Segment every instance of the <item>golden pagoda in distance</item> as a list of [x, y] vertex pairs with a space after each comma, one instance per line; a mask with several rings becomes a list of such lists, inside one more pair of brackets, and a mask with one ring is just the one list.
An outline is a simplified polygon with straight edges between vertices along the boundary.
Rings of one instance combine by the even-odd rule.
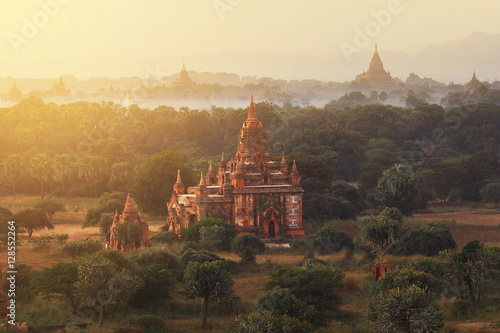
[[61, 76], [58, 82], [54, 84], [50, 90], [45, 91], [45, 95], [50, 96], [70, 96], [71, 92], [69, 88], [68, 89], [66, 85], [63, 81]]
[[21, 91], [17, 88], [15, 81], [14, 82], [12, 87], [7, 94], [7, 99], [10, 101], [18, 101], [22, 99], [22, 95]]
[[388, 86], [393, 86], [395, 83], [394, 79], [391, 77], [390, 72], [386, 72], [384, 69], [383, 64], [380, 57], [378, 53], [377, 44], [375, 44], [375, 50], [372, 58], [370, 62], [368, 71], [363, 73], [359, 78], [359, 82], [364, 81], [371, 85]]
[[171, 86], [186, 87], [193, 86], [197, 84], [188, 76], [188, 74], [183, 60], [183, 65], [178, 78], [171, 84]]

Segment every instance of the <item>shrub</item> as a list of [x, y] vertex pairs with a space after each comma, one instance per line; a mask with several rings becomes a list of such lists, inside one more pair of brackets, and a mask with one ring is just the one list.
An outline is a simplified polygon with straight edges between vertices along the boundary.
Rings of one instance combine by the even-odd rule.
[[437, 293], [441, 290], [441, 285], [436, 279], [433, 275], [424, 272], [407, 269], [402, 269], [385, 273], [383, 277], [378, 280], [378, 289], [383, 293], [385, 293], [392, 289], [398, 288], [405, 289], [413, 285], [418, 286], [420, 289]]
[[[8, 226], [7, 222], [9, 222], [10, 221], [13, 214], [9, 209], [2, 206], [0, 206], [0, 234], [7, 234], [9, 230], [8, 231]], [[5, 239], [7, 239], [6, 236]]]
[[102, 213], [98, 221], [99, 229], [104, 240], [105, 238], [106, 242], [110, 242], [110, 228], [114, 220], [114, 215], [111, 213]]
[[411, 269], [417, 271], [424, 272], [432, 275], [439, 279], [443, 277], [444, 273], [444, 269], [443, 265], [439, 262], [437, 262], [430, 258], [425, 257], [423, 258], [416, 258], [412, 260], [407, 264], [405, 268]]
[[113, 263], [118, 267], [126, 269], [132, 272], [134, 272], [138, 270], [137, 265], [130, 259], [126, 256], [124, 252], [119, 251], [107, 250], [103, 250], [98, 254], [102, 257], [108, 260]]
[[103, 193], [100, 198], [97, 207], [92, 208], [88, 209], [87, 213], [82, 224], [83, 228], [97, 225], [101, 219], [101, 215], [105, 213], [109, 213], [114, 215], [116, 211], [120, 212], [123, 211], [127, 196], [125, 193], [119, 192], [113, 192], [111, 193]]
[[[202, 227], [204, 231], [204, 237], [208, 242], [212, 241], [216, 249], [226, 251], [231, 249], [232, 240], [236, 237], [237, 233], [234, 225], [229, 224], [218, 218], [206, 218], [195, 223], [188, 228], [182, 230], [181, 234], [184, 241], [190, 241], [198, 243], [202, 242]], [[217, 234], [218, 239], [214, 239], [213, 234]]]
[[98, 241], [88, 240], [77, 240], [66, 243], [61, 251], [66, 254], [70, 256], [73, 261], [77, 256], [82, 256], [95, 253], [101, 250], [103, 247], [102, 243]]
[[197, 251], [193, 249], [187, 249], [183, 254], [181, 258], [181, 262], [186, 265], [188, 265], [188, 263], [192, 261], [202, 263], [210, 261], [210, 262], [215, 261], [220, 261], [220, 260], [224, 261], [225, 260], [214, 253], [204, 250], [199, 250]]
[[174, 288], [176, 280], [169, 270], [166, 265], [153, 265], [144, 267], [139, 270], [138, 274], [144, 283], [143, 287], [140, 288], [134, 296], [132, 303], [134, 305], [141, 308], [170, 297], [169, 295], [170, 291]]
[[399, 255], [408, 255], [421, 254], [427, 256], [434, 256], [443, 250], [456, 248], [456, 243], [450, 231], [445, 225], [437, 223], [430, 223], [419, 227], [411, 229], [403, 235], [394, 249], [393, 252]]
[[36, 281], [36, 289], [44, 295], [48, 297], [60, 297], [66, 300], [75, 312], [79, 303], [75, 293], [74, 284], [78, 278], [78, 264], [74, 262], [66, 263], [53, 263], [51, 267], [44, 267], [37, 276]]
[[282, 332], [305, 333], [313, 331], [313, 329], [309, 324], [301, 322], [297, 319], [286, 316], [277, 316], [257, 314], [252, 314], [247, 316], [241, 315], [236, 318], [233, 325], [234, 328], [234, 332], [241, 333], [266, 332]]
[[318, 233], [313, 236], [311, 240], [311, 243], [314, 249], [318, 251], [322, 254], [330, 254], [335, 252], [339, 252], [343, 249], [346, 248], [350, 250], [354, 250], [354, 244], [352, 240], [346, 233], [338, 231], [331, 226], [325, 226], [318, 231]]
[[321, 265], [317, 265], [312, 268], [283, 268], [276, 272], [271, 274], [265, 286], [266, 290], [271, 291], [274, 287], [287, 288], [291, 291], [291, 293], [306, 304], [314, 307], [318, 312], [314, 319], [314, 323], [322, 324], [326, 322], [329, 312], [337, 308], [340, 303], [339, 290], [342, 285], [343, 274], [341, 270], [334, 267], [329, 267]]
[[177, 234], [172, 232], [166, 231], [164, 231], [150, 238], [151, 245], [152, 244], [167, 244], [169, 245], [179, 241], [179, 238]]
[[64, 245], [68, 239], [69, 237], [69, 235], [67, 234], [58, 234], [53, 236], [56, 242], [60, 245]]
[[499, 203], [500, 201], [500, 183], [492, 183], [485, 185], [480, 191], [481, 197], [483, 202], [495, 203]]
[[33, 244], [35, 247], [40, 248], [45, 248], [49, 246], [50, 244], [54, 242], [54, 237], [49, 235], [43, 235], [37, 238], [30, 238], [28, 241], [28, 243]]
[[[21, 302], [26, 303], [32, 300], [36, 297], [38, 291], [35, 287], [35, 280], [38, 272], [32, 267], [25, 264], [16, 264], [16, 280], [15, 278], [16, 293], [15, 295], [16, 305]], [[8, 291], [10, 283], [7, 279], [8, 275], [4, 274], [2, 283], [4, 291]]]
[[274, 316], [288, 316], [303, 321], [309, 321], [311, 316], [314, 314], [315, 310], [313, 306], [306, 304], [297, 298], [290, 290], [276, 287], [265, 295], [259, 298], [257, 306], [262, 313], [266, 312]]
[[161, 265], [166, 267], [170, 269], [178, 268], [180, 267], [180, 263], [178, 258], [170, 253], [168, 250], [161, 248], [151, 248], [149, 249], [139, 249], [130, 253], [129, 256], [131, 260], [139, 265], [139, 266], [144, 267], [155, 265]]
[[434, 294], [428, 292], [412, 284], [409, 288], [403, 289], [398, 288], [392, 289], [385, 293], [380, 293], [371, 300], [368, 307], [368, 319], [376, 328], [377, 332], [388, 332], [392, 330], [396, 327], [408, 332], [438, 332], [443, 326], [442, 314]]
[[165, 322], [162, 318], [152, 315], [134, 315], [129, 317], [128, 322], [130, 324], [138, 326], [140, 328], [148, 330], [147, 332], [168, 332]]
[[265, 250], [265, 245], [261, 240], [260, 238], [255, 235], [251, 234], [246, 234], [238, 237], [234, 239], [232, 246], [233, 249], [241, 252], [245, 248], [249, 248], [255, 250], [256, 253], [262, 254]]
[[256, 250], [255, 250], [252, 248], [248, 247], [244, 247], [241, 251], [240, 256], [239, 254], [240, 257], [245, 263], [250, 264], [255, 264], [256, 262]]

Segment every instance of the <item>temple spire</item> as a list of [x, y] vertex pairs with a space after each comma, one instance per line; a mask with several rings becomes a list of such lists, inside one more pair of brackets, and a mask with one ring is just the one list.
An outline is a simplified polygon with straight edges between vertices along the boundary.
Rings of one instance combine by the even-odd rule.
[[174, 187], [174, 192], [177, 194], [184, 194], [184, 192], [185, 188], [183, 183], [181, 179], [180, 170], [181, 169], [178, 169], [177, 180], [173, 187]]
[[475, 71], [474, 69], [473, 74], [472, 80], [477, 80]]
[[182, 71], [186, 71], [185, 62], [183, 59]]
[[213, 173], [215, 173], [215, 170], [211, 159], [209, 168], [208, 173], [208, 174]]
[[283, 173], [287, 173], [288, 172], [287, 165], [284, 153], [282, 153], [281, 166], [280, 164], [281, 170]]
[[258, 120], [254, 105], [253, 95], [251, 95], [251, 99], [247, 121], [258, 121]]
[[200, 183], [199, 181], [199, 186], [204, 186], [206, 185], [204, 176], [203, 172], [201, 172]]
[[375, 52], [378, 52], [377, 42], [376, 44], [375, 42]]

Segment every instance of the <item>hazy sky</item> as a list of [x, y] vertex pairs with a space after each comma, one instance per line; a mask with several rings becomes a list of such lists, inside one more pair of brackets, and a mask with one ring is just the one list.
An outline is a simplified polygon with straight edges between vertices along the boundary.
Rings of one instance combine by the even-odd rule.
[[[38, 60], [56, 60], [64, 63], [89, 64], [93, 62], [136, 61], [152, 57], [189, 56], [215, 53], [225, 50], [244, 52], [292, 53], [314, 55], [339, 54], [341, 42], [354, 45], [355, 28], [365, 29], [375, 19], [371, 13], [389, 9], [391, 0], [171, 0], [1, 0], [0, 5], [2, 16], [0, 23], [1, 48], [0, 59], [0, 76], [20, 72], [11, 66], [36, 66]], [[500, 1], [482, 0], [468, 1], [446, 0], [393, 0], [399, 2], [400, 12], [391, 15], [389, 23], [369, 39], [375, 40], [387, 50], [400, 50], [408, 52], [416, 52], [431, 44], [463, 39], [473, 32], [500, 33], [498, 18], [500, 11]], [[2, 63], [10, 63], [5, 68]]]

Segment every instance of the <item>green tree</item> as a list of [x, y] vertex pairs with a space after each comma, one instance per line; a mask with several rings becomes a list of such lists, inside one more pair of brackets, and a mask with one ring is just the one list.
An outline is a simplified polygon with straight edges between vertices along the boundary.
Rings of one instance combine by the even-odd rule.
[[22, 156], [18, 154], [12, 154], [7, 157], [4, 166], [4, 173], [6, 180], [12, 184], [12, 194], [15, 198], [16, 194], [16, 183], [20, 180], [23, 170], [23, 165], [24, 165]]
[[105, 241], [109, 243], [110, 239], [110, 228], [114, 220], [114, 215], [110, 213], [102, 213], [100, 217], [98, 222], [100, 233], [101, 231], [101, 235], [105, 240]]
[[427, 256], [434, 256], [439, 254], [439, 252], [448, 249], [452, 249], [456, 248], [456, 243], [450, 231], [445, 225], [438, 223], [429, 223], [416, 228], [412, 228], [403, 235], [394, 249], [394, 253], [400, 255], [408, 255], [421, 254]]
[[192, 169], [184, 164], [184, 157], [179, 153], [170, 151], [166, 151], [152, 156], [142, 163], [137, 172], [134, 185], [131, 190], [131, 194], [140, 206], [148, 213], [158, 215], [166, 215], [166, 202], [169, 201], [173, 191], [173, 186], [177, 178], [177, 170], [181, 170], [181, 177], [186, 190], [188, 186], [196, 184], [196, 178]]
[[52, 160], [48, 154], [44, 153], [39, 153], [32, 156], [29, 160], [30, 168], [30, 174], [40, 182], [41, 198], [44, 199], [44, 183], [52, 179], [53, 173], [54, 171], [52, 167]]
[[116, 233], [118, 244], [118, 248], [123, 247], [127, 251], [134, 247], [139, 247], [141, 240], [143, 236], [143, 231], [140, 226], [134, 223], [124, 221], [126, 222], [120, 223], [116, 226]]
[[[13, 214], [8, 208], [1, 206], [0, 207], [0, 234], [7, 234], [9, 230], [8, 227], [9, 227], [8, 222], [12, 220], [12, 216]], [[7, 238], [5, 237], [4, 241], [7, 241]]]
[[386, 293], [392, 289], [398, 288], [405, 289], [413, 285], [417, 286], [423, 290], [431, 292], [438, 293], [442, 290], [442, 286], [435, 276], [429, 273], [406, 268], [404, 269], [400, 269], [387, 272], [377, 282], [377, 289], [382, 293]]
[[54, 156], [53, 162], [54, 176], [55, 180], [61, 183], [63, 190], [65, 187], [65, 177], [69, 174], [71, 169], [70, 166], [70, 158], [69, 154], [58, 154]]
[[259, 298], [257, 305], [258, 308], [261, 313], [267, 312], [274, 316], [287, 316], [298, 319], [298, 320], [307, 322], [312, 318], [310, 318], [315, 312], [314, 306], [306, 304], [295, 296], [290, 290], [277, 287], [274, 287], [270, 292]]
[[409, 215], [415, 210], [415, 200], [417, 193], [417, 179], [410, 166], [400, 164], [396, 164], [385, 171], [384, 171], [382, 176], [378, 181], [375, 198], [385, 207], [394, 207], [399, 209], [404, 215]]
[[87, 213], [82, 223], [82, 228], [98, 225], [100, 222], [101, 216], [106, 213], [110, 214], [114, 217], [115, 212], [122, 212], [127, 198], [127, 194], [122, 192], [114, 192], [110, 193], [103, 193], [99, 199], [98, 206], [88, 209]]
[[40, 209], [29, 208], [16, 213], [12, 216], [12, 220], [14, 220], [18, 226], [22, 228], [27, 231], [29, 237], [31, 237], [33, 232], [37, 230], [46, 229], [54, 229], [54, 227], [47, 216], [47, 214]]
[[129, 301], [135, 292], [144, 285], [143, 281], [137, 276], [125, 269], [121, 269], [115, 264], [109, 260], [98, 254], [87, 256], [81, 263], [78, 268], [78, 279], [75, 284], [76, 294], [83, 305], [90, 309], [99, 313], [99, 328], [103, 325], [105, 309], [108, 306]]
[[[218, 250], [230, 250], [232, 241], [236, 237], [237, 233], [234, 225], [228, 223], [218, 218], [207, 217], [193, 224], [186, 229], [181, 229], [181, 239], [184, 241], [189, 241], [199, 243], [203, 242], [202, 234], [203, 230], [205, 233], [205, 240], [209, 243], [213, 244]], [[213, 235], [214, 233], [217, 234], [218, 238], [209, 237], [209, 235]]]
[[50, 200], [43, 200], [36, 203], [33, 207], [37, 209], [39, 209], [46, 213], [48, 215], [49, 219], [52, 219], [53, 215], [57, 212], [63, 212], [65, 211], [65, 207], [60, 203], [49, 199]]
[[173, 290], [175, 286], [176, 280], [168, 268], [168, 266], [157, 264], [159, 265], [152, 265], [140, 268], [138, 272], [139, 276], [144, 282], [144, 286], [139, 289], [133, 298], [132, 304], [138, 307], [144, 307], [155, 303], [156, 302], [169, 298], [171, 290]]
[[346, 248], [351, 251], [354, 250], [354, 244], [352, 240], [346, 233], [338, 231], [332, 226], [325, 226], [318, 231], [311, 239], [311, 245], [318, 251], [322, 254], [329, 254], [341, 251], [342, 249]]
[[71, 241], [65, 244], [64, 245], [62, 251], [66, 254], [70, 256], [71, 260], [73, 260], [77, 257], [95, 253], [101, 250], [103, 247], [102, 243], [98, 241], [86, 240], [74, 240], [76, 241]]
[[166, 244], [170, 245], [174, 243], [179, 242], [179, 236], [175, 233], [168, 231], [163, 231], [150, 238], [151, 245], [152, 244]]
[[314, 319], [314, 323], [322, 324], [326, 322], [330, 312], [336, 309], [341, 302], [339, 292], [342, 285], [343, 274], [341, 270], [335, 267], [329, 267], [322, 265], [317, 265], [312, 267], [294, 268], [283, 268], [276, 272], [271, 274], [265, 286], [266, 290], [270, 291], [276, 287], [289, 289], [291, 293], [304, 303], [312, 306], [318, 311]]
[[378, 217], [371, 216], [365, 217], [360, 221], [361, 233], [360, 238], [362, 242], [371, 246], [372, 248], [372, 253], [379, 252], [381, 257], [382, 257], [396, 244], [403, 233], [403, 217], [400, 211], [395, 208], [385, 208]]
[[184, 288], [186, 292], [194, 298], [198, 297], [202, 299], [202, 308], [201, 312], [202, 322], [202, 327], [205, 327], [207, 322], [209, 301], [213, 301], [222, 299], [232, 295], [233, 293], [232, 287], [234, 283], [229, 273], [225, 268], [225, 263], [222, 261], [218, 261], [201, 263], [190, 261], [187, 267], [184, 276]]
[[108, 184], [108, 188], [113, 191], [128, 192], [132, 185], [133, 185], [133, 181], [135, 177], [134, 167], [128, 162], [117, 162], [112, 165], [110, 178]]
[[446, 268], [448, 279], [454, 280], [454, 279], [458, 278], [461, 284], [465, 286], [467, 290], [472, 302], [476, 307], [480, 306], [482, 291], [482, 287], [485, 279], [491, 267], [490, 259], [487, 251], [485, 247], [481, 242], [474, 240], [464, 245], [460, 251], [454, 250], [443, 251], [440, 255], [443, 262]]
[[265, 251], [265, 244], [258, 236], [251, 234], [244, 234], [240, 236], [235, 238], [232, 245], [233, 250], [241, 251], [245, 248], [250, 248], [261, 254]]
[[[22, 304], [26, 304], [35, 299], [38, 291], [37, 291], [35, 283], [38, 272], [33, 267], [23, 264], [16, 263], [15, 288], [15, 295], [16, 305], [20, 303]], [[11, 281], [7, 280], [8, 274], [4, 274], [2, 284], [3, 290], [7, 292], [10, 288]]]
[[436, 296], [414, 285], [404, 289], [398, 288], [392, 289], [385, 293], [380, 293], [371, 300], [368, 307], [368, 319], [375, 327], [378, 332], [389, 332], [393, 331], [397, 328], [409, 333], [420, 332], [437, 332], [441, 330], [443, 326], [443, 321], [441, 311], [436, 301]]
[[78, 278], [78, 264], [73, 262], [67, 263], [60, 262], [54, 264], [50, 267], [46, 267], [41, 270], [37, 276], [35, 281], [36, 289], [44, 295], [48, 297], [60, 297], [67, 301], [74, 311], [76, 311], [79, 304], [75, 290], [74, 285]]
[[498, 203], [496, 204], [500, 203], [500, 183], [498, 182], [496, 183], [490, 183], [481, 188], [480, 193], [483, 202]]

